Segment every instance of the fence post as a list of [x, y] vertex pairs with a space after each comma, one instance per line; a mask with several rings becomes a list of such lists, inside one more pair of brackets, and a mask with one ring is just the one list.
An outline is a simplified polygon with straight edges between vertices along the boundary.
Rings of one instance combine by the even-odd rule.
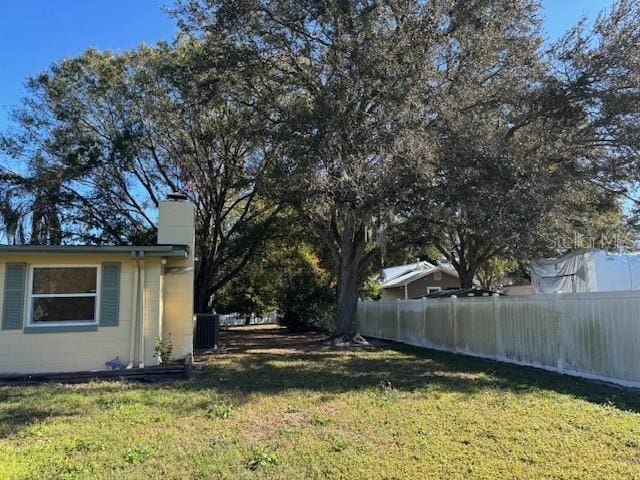
[[396, 338], [393, 340], [399, 340], [401, 339], [400, 330], [400, 299], [396, 299], [396, 322], [397, 326], [396, 333]]
[[364, 330], [366, 336], [366, 327], [363, 329], [363, 327], [364, 325], [369, 323], [367, 312], [367, 299], [365, 298], [360, 302], [362, 307], [362, 313], [359, 318], [359, 323], [363, 324], [358, 326], [361, 332]]
[[459, 352], [459, 347], [457, 327], [457, 314], [456, 310], [457, 296], [453, 294], [450, 298], [451, 326], [452, 330], [453, 346], [453, 352]]
[[219, 315], [216, 313], [214, 313], [213, 323], [214, 333], [214, 340], [213, 349], [217, 351], [219, 347], [219, 342], [220, 322]]
[[499, 358], [503, 358], [504, 348], [503, 350], [502, 327], [502, 323], [499, 298], [500, 300], [500, 295], [496, 293], [493, 294], [494, 318], [494, 323], [496, 338], [496, 356]]
[[377, 325], [376, 332], [376, 333], [379, 338], [383, 335], [381, 335], [382, 328], [381, 326], [383, 322], [382, 321], [383, 300], [379, 300], [381, 301], [378, 301], [378, 309], [376, 327]]
[[557, 367], [560, 374], [564, 371], [567, 342], [565, 338], [565, 330], [566, 332], [564, 313], [561, 302], [560, 291], [555, 291], [553, 299], [553, 310], [558, 314], [558, 327], [559, 331], [557, 336], [559, 344], [558, 345], [558, 352]]
[[425, 299], [424, 295], [423, 297], [421, 297], [422, 319], [422, 334], [421, 343], [425, 346], [429, 344], [427, 335], [426, 309]]

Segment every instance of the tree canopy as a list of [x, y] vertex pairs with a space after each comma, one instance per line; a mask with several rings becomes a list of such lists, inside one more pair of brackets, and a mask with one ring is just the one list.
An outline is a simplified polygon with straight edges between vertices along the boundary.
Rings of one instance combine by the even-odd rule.
[[[481, 11], [480, 23], [493, 28], [460, 30], [448, 46], [443, 72], [445, 88], [434, 121], [439, 136], [434, 152], [436, 174], [417, 199], [411, 214], [419, 223], [426, 242], [433, 244], [458, 271], [462, 287], [470, 288], [479, 268], [497, 257], [523, 258], [560, 253], [550, 247], [550, 239], [558, 240], [569, 229], [581, 226], [581, 235], [595, 235], [595, 229], [588, 226], [607, 220], [611, 235], [621, 230], [620, 207], [613, 184], [630, 180], [628, 149], [635, 144], [629, 133], [606, 139], [608, 131], [622, 131], [621, 119], [638, 109], [632, 90], [619, 95], [630, 96], [629, 103], [607, 107], [611, 94], [605, 84], [630, 81], [613, 66], [631, 68], [636, 62], [636, 51], [609, 59], [585, 46], [585, 34], [581, 27], [547, 51], [543, 50], [536, 5], [515, 2], [507, 7], [496, 4]], [[634, 11], [628, 2], [621, 2], [611, 15], [627, 19], [619, 22], [627, 30]], [[596, 23], [596, 32], [620, 30], [611, 25], [611, 17], [601, 16]], [[586, 66], [585, 55], [610, 65]], [[585, 89], [584, 77], [589, 75], [600, 87]], [[613, 42], [617, 45], [634, 39], [630, 34]], [[610, 185], [607, 189], [593, 189], [594, 185]], [[617, 113], [607, 111], [617, 107]]]
[[[30, 97], [14, 114], [19, 130], [4, 142], [8, 150], [23, 162], [23, 174], [5, 172], [3, 199], [6, 206], [5, 226], [24, 232], [20, 240], [32, 243], [88, 242], [93, 243], [150, 243], [155, 237], [155, 209], [168, 192], [181, 191], [195, 204], [197, 221], [196, 240], [198, 248], [197, 309], [204, 312], [209, 306], [211, 296], [246, 265], [276, 216], [278, 205], [258, 194], [269, 155], [262, 128], [253, 110], [225, 95], [225, 84], [233, 79], [228, 71], [218, 75], [209, 67], [201, 68], [200, 46], [193, 42], [183, 42], [175, 46], [142, 47], [122, 54], [89, 50], [76, 58], [65, 60], [28, 82]], [[21, 190], [20, 202], [16, 203], [16, 190]], [[17, 219], [30, 226], [30, 233]]]
[[[6, 239], [15, 243], [149, 243], [155, 238], [155, 207], [168, 192], [180, 190], [196, 205], [197, 276], [195, 309], [209, 311], [215, 304], [265, 309], [276, 303], [302, 315], [290, 302], [309, 303], [308, 295], [322, 297], [333, 287], [336, 294], [335, 334], [341, 342], [360, 341], [356, 320], [357, 297], [388, 252], [427, 250], [454, 265], [465, 288], [480, 271], [491, 283], [496, 265], [523, 261], [540, 254], [557, 253], [564, 247], [549, 241], [579, 229], [584, 235], [623, 230], [622, 199], [629, 198], [638, 176], [640, 102], [640, 2], [619, 0], [591, 26], [581, 22], [554, 44], [544, 44], [540, 29], [540, 6], [535, 0], [366, 0], [329, 2], [320, 0], [182, 0], [172, 11], [181, 29], [175, 41], [117, 53], [92, 50], [57, 63], [28, 81], [28, 95], [14, 113], [15, 128], [2, 136], [1, 148], [15, 159], [17, 169], [3, 168], [0, 177], [0, 214]], [[274, 284], [289, 288], [294, 281], [311, 284], [309, 291], [289, 289], [287, 299], [274, 300]], [[281, 266], [277, 280], [271, 277], [274, 258]]]
[[276, 162], [270, 172], [270, 191], [273, 196], [293, 207], [300, 217], [325, 243], [331, 253], [338, 280], [336, 334], [350, 341], [356, 336], [355, 315], [358, 289], [364, 271], [379, 250], [383, 231], [394, 224], [394, 213], [418, 178], [429, 170], [417, 167], [430, 156], [423, 131], [429, 78], [436, 66], [433, 61], [442, 33], [445, 12], [431, 4], [415, 1], [369, 2], [297, 2], [277, 0], [273, 1], [209, 2], [186, 2], [181, 9], [186, 31], [203, 40], [213, 57], [221, 46], [232, 52], [232, 69], [248, 74], [237, 88], [238, 96], [254, 99], [256, 109], [271, 127]]

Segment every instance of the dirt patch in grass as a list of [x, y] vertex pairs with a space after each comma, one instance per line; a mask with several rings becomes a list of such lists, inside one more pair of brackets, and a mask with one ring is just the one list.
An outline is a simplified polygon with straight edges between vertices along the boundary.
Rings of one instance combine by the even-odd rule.
[[253, 326], [234, 327], [223, 329], [221, 333], [222, 339], [220, 343], [220, 353], [264, 354], [283, 355], [295, 353], [330, 351], [332, 348], [327, 335], [315, 332], [290, 332], [285, 328], [275, 325], [255, 325]]

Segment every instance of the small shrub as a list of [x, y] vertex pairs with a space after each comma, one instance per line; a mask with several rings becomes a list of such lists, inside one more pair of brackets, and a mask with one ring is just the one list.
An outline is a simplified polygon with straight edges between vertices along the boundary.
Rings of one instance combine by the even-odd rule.
[[254, 470], [264, 467], [272, 465], [278, 465], [280, 462], [280, 460], [276, 453], [272, 452], [266, 447], [259, 447], [254, 450], [253, 456], [250, 460], [247, 465], [249, 469]]
[[216, 418], [225, 419], [230, 417], [233, 413], [234, 407], [229, 404], [224, 403], [220, 404], [215, 404], [207, 408], [207, 415], [212, 418]]
[[341, 437], [337, 437], [333, 440], [332, 447], [333, 451], [337, 452], [341, 452], [347, 449], [348, 445], [348, 443]]
[[151, 448], [142, 446], [141, 446], [128, 449], [127, 450], [124, 457], [125, 461], [130, 464], [135, 464], [142, 463], [149, 459], [153, 453]]
[[161, 363], [167, 363], [171, 360], [173, 345], [169, 338], [165, 339], [157, 336], [154, 347], [155, 357], [160, 358]]
[[18, 437], [20, 438], [41, 437], [45, 436], [42, 428], [39, 424], [34, 424], [18, 432]]
[[91, 440], [83, 438], [77, 438], [73, 443], [73, 444], [67, 447], [67, 451], [88, 452], [88, 451], [105, 450], [106, 447], [104, 443]]
[[325, 426], [329, 424], [331, 420], [332, 419], [328, 416], [323, 414], [317, 413], [316, 412], [311, 420], [311, 424], [318, 426]]
[[279, 322], [291, 331], [319, 330], [333, 330], [335, 314], [335, 289], [328, 274], [308, 265], [290, 278], [282, 292], [280, 308], [282, 316]]

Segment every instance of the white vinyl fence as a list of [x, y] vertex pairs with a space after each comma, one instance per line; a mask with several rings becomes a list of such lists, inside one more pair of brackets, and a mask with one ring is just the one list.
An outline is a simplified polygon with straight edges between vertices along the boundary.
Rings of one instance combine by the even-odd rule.
[[220, 326], [237, 326], [248, 325], [271, 324], [277, 324], [281, 316], [277, 313], [274, 313], [262, 315], [251, 314], [249, 316], [237, 313], [233, 313], [229, 314], [219, 314]]
[[398, 341], [407, 344], [537, 367], [562, 373], [612, 382], [627, 386], [640, 387], [640, 291], [627, 292], [577, 293], [522, 297], [483, 297], [359, 302], [358, 317], [360, 331], [364, 336]]

